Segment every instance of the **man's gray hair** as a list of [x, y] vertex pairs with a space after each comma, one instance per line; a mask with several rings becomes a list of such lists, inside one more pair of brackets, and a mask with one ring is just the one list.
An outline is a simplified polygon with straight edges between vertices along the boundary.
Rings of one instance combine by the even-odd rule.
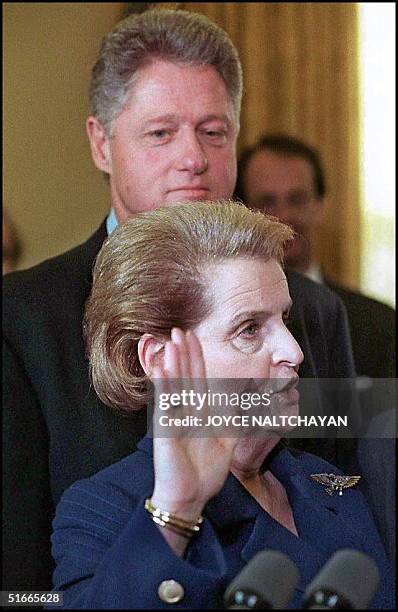
[[130, 88], [134, 83], [137, 71], [158, 58], [184, 65], [199, 66], [213, 66], [222, 77], [232, 101], [237, 125], [239, 121], [242, 93], [242, 69], [237, 51], [226, 32], [204, 16], [183, 10], [153, 9], [139, 14], [133, 14], [117, 24], [103, 39], [98, 58], [92, 72], [89, 92], [90, 114], [96, 117], [110, 137], [114, 121], [122, 110], [128, 98]]

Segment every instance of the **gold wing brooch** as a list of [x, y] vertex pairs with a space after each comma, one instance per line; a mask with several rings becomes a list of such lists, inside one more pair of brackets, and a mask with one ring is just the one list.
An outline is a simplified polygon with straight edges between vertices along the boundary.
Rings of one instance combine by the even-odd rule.
[[327, 494], [332, 495], [337, 491], [339, 496], [343, 495], [343, 489], [352, 488], [350, 487], [356, 486], [362, 476], [350, 476], [321, 473], [319, 474], [311, 474], [311, 478], [320, 484], [326, 487], [325, 490]]

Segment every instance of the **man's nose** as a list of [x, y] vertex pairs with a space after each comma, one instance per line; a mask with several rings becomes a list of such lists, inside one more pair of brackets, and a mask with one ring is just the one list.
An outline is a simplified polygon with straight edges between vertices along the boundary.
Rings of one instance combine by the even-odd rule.
[[181, 170], [189, 171], [194, 174], [202, 174], [208, 168], [208, 161], [202, 145], [198, 137], [195, 133], [184, 134], [181, 144], [181, 154], [178, 161], [178, 169]]
[[280, 198], [276, 203], [275, 208], [273, 213], [280, 221], [284, 223], [289, 224], [291, 223], [291, 212], [289, 207], [287, 203], [284, 199]]

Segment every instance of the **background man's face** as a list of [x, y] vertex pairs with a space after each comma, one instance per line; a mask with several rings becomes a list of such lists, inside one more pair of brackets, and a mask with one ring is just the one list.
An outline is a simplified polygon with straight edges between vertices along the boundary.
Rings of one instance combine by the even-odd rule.
[[281, 221], [291, 225], [298, 234], [287, 248], [285, 258], [287, 264], [301, 271], [306, 271], [311, 259], [311, 244], [313, 240], [314, 233], [320, 222], [323, 207], [320, 199], [316, 194], [312, 167], [308, 161], [300, 157], [291, 157], [263, 150], [254, 153], [247, 164], [243, 178], [245, 197], [245, 203], [254, 208], [278, 217]]
[[141, 70], [127, 104], [115, 121], [111, 139], [107, 140], [104, 150], [108, 158], [106, 169], [109, 173], [112, 202], [119, 220], [124, 220], [133, 214], [182, 201], [212, 199], [231, 197], [236, 181], [236, 148], [237, 129], [234, 119], [232, 102], [222, 79], [213, 67], [189, 67], [158, 60]]

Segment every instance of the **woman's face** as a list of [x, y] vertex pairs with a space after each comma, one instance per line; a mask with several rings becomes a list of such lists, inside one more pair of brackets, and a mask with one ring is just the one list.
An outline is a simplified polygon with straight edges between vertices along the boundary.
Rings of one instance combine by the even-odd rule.
[[209, 290], [214, 304], [213, 313], [193, 330], [201, 342], [208, 378], [224, 378], [277, 379], [296, 378], [298, 368], [303, 359], [303, 355], [299, 346], [285, 325], [291, 304], [286, 278], [280, 265], [273, 259], [265, 263], [257, 260], [239, 258], [210, 266], [205, 274], [209, 283]]

